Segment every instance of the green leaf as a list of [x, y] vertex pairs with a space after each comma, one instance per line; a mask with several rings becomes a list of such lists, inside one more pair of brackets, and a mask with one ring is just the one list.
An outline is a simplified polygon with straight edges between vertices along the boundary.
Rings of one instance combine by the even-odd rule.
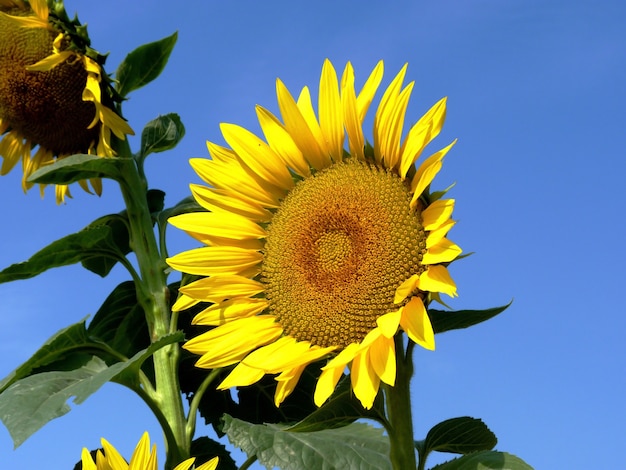
[[85, 326], [84, 320], [61, 330], [51, 337], [40, 349], [35, 352], [31, 358], [12, 372], [0, 382], [0, 394], [9, 386], [18, 380], [28, 376], [35, 370], [53, 363], [67, 356], [73, 352], [84, 347], [90, 343]]
[[451, 330], [466, 328], [490, 319], [507, 309], [512, 304], [509, 304], [499, 307], [481, 310], [471, 310], [445, 311], [433, 309], [428, 309], [428, 313], [435, 333], [440, 333]]
[[131, 251], [130, 246], [130, 238], [128, 226], [128, 219], [125, 212], [118, 214], [111, 214], [100, 218], [90, 224], [87, 228], [92, 228], [102, 226], [107, 226], [110, 230], [107, 236], [101, 240], [101, 242], [90, 248], [98, 250], [101, 254], [93, 255], [81, 261], [82, 266], [87, 269], [102, 277], [106, 277], [117, 262]]
[[481, 451], [460, 457], [455, 459], [435, 466], [430, 470], [533, 470], [533, 468], [521, 459], [511, 454], [505, 452], [491, 451]]
[[170, 36], [154, 42], [142, 45], [128, 54], [117, 70], [116, 77], [118, 83], [117, 90], [122, 97], [126, 97], [131, 91], [138, 89], [142, 87], [159, 76], [167, 63], [170, 55], [177, 40], [177, 32]]
[[427, 454], [433, 451], [467, 454], [474, 452], [493, 449], [497, 443], [497, 439], [494, 433], [479, 419], [468, 417], [459, 417], [446, 420], [434, 426], [428, 433], [425, 440], [424, 445]]
[[195, 464], [195, 468], [217, 456], [219, 458], [217, 470], [237, 470], [238, 468], [230, 453], [224, 445], [205, 436], [199, 438], [191, 441], [190, 455], [196, 458]]
[[140, 157], [144, 158], [151, 153], [162, 152], [174, 148], [185, 135], [185, 129], [178, 114], [171, 113], [166, 115], [158, 117], [148, 123], [142, 131], [141, 142]]
[[8, 429], [16, 448], [35, 432], [48, 422], [69, 412], [72, 408], [65, 402], [73, 396], [73, 403], [80, 404], [104, 384], [114, 379], [122, 383], [127, 383], [138, 373], [142, 363], [159, 348], [182, 339], [182, 334], [175, 334], [162, 338], [127, 361], [119, 362], [109, 366], [97, 356], [93, 356], [80, 367], [72, 370], [51, 371], [35, 374], [16, 381], [0, 394], [0, 419]]
[[240, 448], [250, 456], [256, 455], [260, 463], [269, 468], [277, 467], [286, 470], [299, 470], [305, 468], [328, 470], [338, 468], [357, 468], [361, 470], [374, 470], [392, 469], [389, 457], [389, 442], [382, 429], [373, 427], [365, 423], [355, 423], [336, 429], [330, 429], [314, 432], [289, 432], [275, 424], [261, 425], [248, 423], [225, 415], [223, 428], [231, 443]]
[[109, 178], [118, 181], [122, 180], [122, 164], [129, 159], [114, 157], [105, 158], [96, 155], [82, 154], [76, 154], [56, 160], [53, 164], [44, 166], [35, 171], [28, 179], [29, 182], [44, 184], [62, 184], [67, 185], [81, 180], [85, 180], [93, 178]]
[[29, 260], [11, 265], [0, 272], [0, 283], [31, 278], [36, 276], [49, 269], [74, 264], [102, 254], [97, 248], [101, 246], [111, 234], [111, 228], [105, 225], [90, 226], [80, 231], [57, 240], [33, 255]]
[[125, 281], [117, 286], [106, 299], [90, 323], [87, 331], [90, 337], [106, 343], [113, 349], [124, 356], [130, 357], [139, 351], [149, 346], [149, 335], [143, 310], [137, 302], [135, 284], [131, 281]]
[[349, 378], [345, 377], [340, 383], [336, 391], [326, 403], [299, 422], [284, 430], [294, 432], [308, 432], [319, 431], [325, 429], [333, 429], [345, 426], [350, 424], [358, 419], [368, 418], [380, 421], [384, 416], [384, 406], [382, 395], [379, 394], [373, 407], [369, 410], [364, 409], [352, 392]]

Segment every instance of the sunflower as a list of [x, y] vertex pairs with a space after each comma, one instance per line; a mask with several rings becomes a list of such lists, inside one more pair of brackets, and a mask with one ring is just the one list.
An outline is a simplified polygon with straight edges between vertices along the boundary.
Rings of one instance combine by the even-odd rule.
[[396, 374], [394, 335], [403, 330], [411, 341], [427, 349], [434, 349], [434, 334], [425, 306], [442, 293], [456, 297], [456, 287], [446, 267], [462, 250], [445, 237], [455, 222], [450, 219], [455, 201], [429, 192], [429, 185], [442, 166], [442, 160], [454, 142], [415, 165], [427, 144], [439, 134], [445, 118], [446, 99], [439, 100], [402, 138], [404, 116], [414, 83], [403, 86], [406, 64], [384, 92], [374, 118], [373, 146], [365, 141], [362, 123], [383, 76], [383, 62], [379, 62], [357, 95], [353, 67], [348, 63], [339, 82], [331, 62], [324, 62], [319, 88], [318, 121], [307, 86], [296, 101], [281, 81], [277, 79], [277, 97], [282, 121], [260, 105], [256, 110], [265, 141], [238, 125], [221, 124], [221, 131], [230, 148], [208, 142], [211, 159], [191, 159], [191, 166], [209, 186], [190, 185], [196, 201], [209, 212], [186, 213], [169, 219], [171, 223], [206, 245], [171, 257], [168, 262], [174, 269], [203, 277], [182, 287], [174, 309], [181, 310], [203, 301], [212, 304], [194, 317], [193, 323], [216, 327], [187, 341], [184, 348], [201, 356], [195, 365], [202, 368], [236, 366], [218, 387], [222, 389], [253, 384], [267, 374], [276, 374], [276, 407], [292, 392], [306, 366], [324, 358], [330, 359], [321, 369], [313, 398], [318, 407], [325, 402], [348, 367], [353, 391], [366, 409], [372, 406], [381, 381], [393, 387]]
[[[84, 447], [81, 456], [81, 461], [83, 470], [157, 470], [158, 466], [156, 452], [156, 445], [150, 446], [150, 438], [146, 431], [140, 440], [131, 458], [129, 464], [110, 443], [104, 439], [101, 439], [103, 449], [96, 452], [95, 461], [88, 450]], [[174, 470], [188, 470], [192, 468], [196, 470], [216, 470], [218, 462], [218, 457], [216, 457], [198, 467], [192, 467], [196, 458], [191, 458], [184, 461], [175, 467]]]
[[[107, 157], [115, 154], [111, 146], [111, 133], [121, 140], [133, 132], [125, 120], [114, 111], [114, 92], [102, 67], [105, 58], [89, 47], [89, 40], [84, 27], [75, 20], [68, 20], [61, 1], [53, 1], [54, 9], [50, 11], [47, 0], [0, 0], [0, 154], [3, 158], [0, 174], [6, 174], [21, 160], [23, 169], [23, 190], [28, 190], [32, 185], [27, 178], [37, 169], [71, 154], [88, 153]], [[57, 185], [56, 190], [57, 202], [62, 202], [66, 196], [71, 196], [66, 185]], [[89, 182], [96, 193], [101, 193], [101, 181], [94, 179]], [[90, 192], [87, 182], [81, 181], [81, 187]]]

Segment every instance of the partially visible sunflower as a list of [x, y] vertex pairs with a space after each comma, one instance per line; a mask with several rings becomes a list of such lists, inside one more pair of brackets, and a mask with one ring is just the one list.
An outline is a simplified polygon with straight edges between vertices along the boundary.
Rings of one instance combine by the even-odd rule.
[[[331, 394], [348, 366], [354, 392], [365, 408], [372, 406], [381, 382], [394, 386], [396, 373], [394, 336], [402, 329], [414, 343], [434, 350], [434, 335], [425, 305], [441, 293], [456, 297], [456, 287], [446, 268], [462, 251], [445, 237], [455, 223], [451, 218], [454, 202], [428, 190], [453, 142], [415, 165], [427, 144], [439, 134], [445, 118], [446, 99], [439, 100], [402, 138], [405, 113], [414, 82], [403, 87], [406, 64], [384, 92], [374, 118], [373, 147], [366, 142], [361, 125], [383, 76], [383, 62], [377, 65], [357, 95], [353, 68], [348, 62], [340, 82], [330, 61], [324, 62], [319, 88], [318, 121], [306, 86], [296, 101], [279, 79], [276, 92], [282, 121], [258, 105], [256, 110], [265, 141], [235, 124], [221, 124], [221, 131], [230, 149], [208, 142], [211, 159], [191, 159], [191, 166], [210, 187], [190, 185], [196, 201], [208, 211], [184, 214], [169, 219], [171, 223], [207, 245], [167, 259], [170, 266], [180, 271], [204, 277], [181, 288], [175, 311], [203, 302], [213, 303], [193, 319], [194, 323], [216, 327], [186, 342], [185, 349], [202, 356], [195, 365], [204, 369], [237, 365], [220, 385], [220, 389], [253, 384], [266, 374], [278, 374], [275, 401], [277, 406], [292, 392], [307, 364], [329, 357], [317, 382], [313, 401], [320, 407]], [[343, 149], [346, 138], [349, 151]]]
[[[129, 463], [128, 463], [110, 443], [103, 438], [101, 442], [103, 449], [97, 451], [95, 461], [87, 448], [83, 448], [81, 456], [81, 461], [83, 470], [157, 470], [158, 466], [156, 451], [156, 443], [151, 448], [149, 434], [146, 432], [139, 441]], [[197, 467], [192, 467], [196, 458], [191, 458], [184, 461], [175, 467], [174, 470], [188, 470], [192, 469], [199, 470], [216, 470], [218, 463], [218, 456]]]
[[[56, 160], [75, 153], [89, 153], [107, 157], [115, 155], [111, 145], [111, 133], [123, 140], [126, 134], [134, 134], [125, 120], [114, 111], [115, 93], [103, 69], [104, 57], [89, 47], [89, 39], [83, 26], [76, 20], [68, 20], [61, 0], [51, 0], [52, 11], [47, 0], [0, 0], [0, 154], [3, 158], [0, 174], [5, 175], [21, 160], [23, 169], [23, 190], [27, 190], [33, 185], [26, 180], [35, 170]], [[67, 195], [71, 197], [67, 186], [57, 185], [56, 190], [57, 202], [62, 202]], [[95, 179], [90, 181], [95, 192], [101, 194], [101, 181]], [[80, 181], [81, 186], [89, 192], [88, 182]]]

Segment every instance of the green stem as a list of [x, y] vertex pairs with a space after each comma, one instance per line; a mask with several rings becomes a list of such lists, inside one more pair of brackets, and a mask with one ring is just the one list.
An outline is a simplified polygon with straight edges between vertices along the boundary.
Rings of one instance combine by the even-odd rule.
[[394, 470], [407, 470], [416, 468], [416, 463], [410, 394], [410, 383], [413, 373], [412, 356], [405, 356], [403, 336], [399, 333], [395, 338], [397, 368], [395, 386], [385, 386], [385, 393], [387, 416], [389, 423], [388, 431], [390, 440], [390, 458]]
[[[125, 179], [119, 183], [126, 205], [130, 229], [130, 242], [137, 259], [141, 281], [136, 284], [138, 302], [144, 309], [152, 343], [172, 332], [169, 303], [169, 295], [165, 270], [166, 266], [160, 254], [153, 227], [153, 222], [149, 211], [146, 197], [147, 191], [147, 184], [135, 161], [130, 159], [125, 161], [125, 167], [122, 172]], [[178, 344], [170, 344], [156, 351], [153, 356], [156, 393], [151, 397], [158, 407], [164, 418], [159, 420], [163, 427], [167, 446], [166, 452], [167, 456], [165, 468], [172, 468], [181, 461], [189, 457], [190, 445], [186, 431], [186, 422], [177, 374], [180, 350]]]
[[191, 402], [189, 412], [188, 414], [187, 431], [188, 440], [191, 441], [194, 435], [195, 431], [197, 413], [200, 402], [204, 394], [208, 387], [219, 374], [222, 368], [212, 369], [210, 374], [206, 377], [196, 391]]

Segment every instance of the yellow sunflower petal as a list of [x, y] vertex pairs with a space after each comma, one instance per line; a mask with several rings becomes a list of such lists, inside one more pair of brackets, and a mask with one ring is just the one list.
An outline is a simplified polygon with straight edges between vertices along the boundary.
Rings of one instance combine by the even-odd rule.
[[381, 148], [384, 158], [385, 166], [390, 169], [396, 169], [401, 162], [400, 144], [405, 116], [408, 102], [415, 82], [410, 82], [401, 92], [395, 101], [390, 104], [388, 112], [381, 115], [380, 125], [384, 128], [385, 137], [381, 144]]
[[199, 279], [180, 288], [181, 293], [193, 299], [201, 299], [204, 301], [217, 303], [227, 299], [243, 298], [250, 297], [264, 291], [264, 286], [260, 283], [244, 276], [234, 275], [220, 275]]
[[368, 349], [359, 353], [353, 360], [350, 375], [352, 387], [356, 396], [359, 400], [365, 409], [371, 409], [379, 389], [380, 379], [369, 362], [368, 357]]
[[173, 311], [180, 311], [185, 310], [199, 303], [199, 301], [190, 297], [180, 293], [174, 304], [172, 308]]
[[212, 276], [220, 274], [229, 274], [234, 275], [239, 274], [247, 269], [260, 263], [263, 259], [262, 254], [254, 250], [243, 249], [238, 247], [220, 246], [210, 246], [195, 249], [180, 253], [172, 257], [166, 259], [167, 263], [173, 268], [179, 271], [202, 276]]
[[263, 238], [267, 235], [264, 229], [254, 222], [246, 218], [239, 215], [227, 212], [191, 212], [168, 218], [168, 222], [172, 225], [185, 231], [216, 237], [228, 238], [234, 240], [257, 239]]
[[82, 469], [85, 470], [97, 470], [97, 467], [95, 462], [94, 462], [88, 449], [84, 448], [83, 448], [81, 453], [81, 457]]
[[420, 119], [409, 131], [402, 146], [402, 162], [400, 168], [400, 176], [404, 179], [410, 167], [412, 166], [419, 157], [424, 149], [440, 132], [444, 123], [446, 114], [446, 102], [447, 98], [444, 97], [439, 101], [425, 114]]
[[221, 123], [220, 128], [226, 141], [249, 168], [266, 181], [282, 189], [287, 190], [293, 187], [293, 180], [282, 160], [268, 145], [251, 132], [242, 127], [233, 124]]
[[292, 137], [294, 141], [314, 169], [321, 170], [329, 165], [328, 156], [325, 156], [306, 120], [297, 104], [281, 80], [277, 80], [276, 86], [279, 108], [284, 122], [285, 128]]
[[[102, 438], [101, 442], [104, 452], [106, 459], [110, 464], [112, 468], [126, 468], [121, 466], [123, 465], [126, 466], [127, 464], [125, 459], [121, 455], [106, 439]], [[141, 439], [144, 439], [143, 435]]]
[[426, 248], [428, 249], [437, 244], [445, 237], [450, 230], [456, 223], [456, 221], [450, 219], [440, 225], [437, 229], [430, 231], [427, 237], [426, 244]]
[[[401, 316], [401, 310], [396, 310], [398, 311], [391, 312], [381, 316], [377, 320], [377, 324], [381, 331], [384, 336], [388, 338], [392, 338], [396, 334], [399, 324]], [[397, 292], [396, 290], [396, 295], [398, 295]]]
[[449, 220], [453, 211], [455, 200], [453, 199], [440, 199], [430, 204], [422, 213], [422, 221], [424, 229], [428, 231], [435, 230], [439, 228]]
[[369, 356], [371, 364], [381, 381], [392, 386], [395, 384], [396, 372], [396, 363], [394, 338], [381, 335], [372, 345], [369, 349]]
[[428, 266], [428, 269], [420, 275], [418, 287], [422, 290], [432, 292], [441, 292], [453, 297], [457, 296], [455, 284], [448, 272], [447, 268], [441, 265]]
[[419, 280], [419, 274], [414, 274], [401, 283], [401, 284], [396, 290], [394, 298], [394, 303], [399, 304], [405, 300], [417, 287]]
[[195, 184], [191, 184], [190, 189], [197, 203], [207, 210], [213, 212], [221, 212], [232, 213], [240, 215], [256, 222], [267, 221], [271, 220], [271, 213], [258, 204], [249, 201], [233, 195], [230, 191], [217, 189]]
[[174, 469], [175, 470], [188, 470], [192, 466], [195, 461], [195, 457], [191, 457], [178, 464]]
[[29, 3], [36, 15], [41, 21], [47, 22], [49, 15], [49, 9], [47, 0], [29, 0]]
[[362, 123], [377, 90], [383, 78], [384, 66], [382, 59], [377, 64], [365, 83], [361, 91], [357, 97], [357, 110], [360, 122]]
[[341, 161], [343, 154], [344, 128], [343, 122], [342, 109], [337, 76], [335, 70], [330, 61], [326, 59], [323, 65], [320, 83], [318, 104], [320, 127], [327, 150], [334, 161]]
[[207, 368], [223, 367], [240, 361], [252, 350], [272, 342], [280, 336], [283, 330], [274, 320], [274, 316], [263, 315], [238, 319], [224, 324], [188, 340], [183, 347], [193, 353], [202, 355], [196, 364], [198, 367]]
[[259, 381], [266, 373], [262, 370], [250, 367], [243, 363], [239, 363], [223, 381], [217, 386], [218, 390], [225, 390], [232, 387], [241, 386], [246, 386], [251, 385]]
[[271, 112], [260, 106], [256, 106], [256, 110], [260, 126], [269, 145], [282, 159], [284, 163], [298, 174], [305, 177], [310, 175], [310, 167], [300, 150], [289, 133], [275, 116]]
[[[218, 160], [210, 160], [199, 158], [190, 159], [191, 166], [202, 179], [216, 188], [220, 188], [232, 191], [238, 194], [242, 198], [258, 204], [264, 207], [278, 207], [280, 195], [271, 191], [271, 188], [267, 188], [260, 185], [257, 179], [253, 178], [250, 174], [242, 170], [241, 166], [233, 164], [227, 164]], [[210, 148], [214, 145], [209, 143]]]
[[258, 349], [245, 358], [242, 362], [249, 366], [263, 370], [267, 373], [274, 374], [296, 367], [310, 363], [324, 356], [335, 349], [334, 347], [321, 348], [312, 346], [307, 342], [298, 341], [294, 338], [289, 336], [285, 336], [274, 343]]
[[334, 391], [339, 380], [343, 374], [345, 367], [345, 363], [344, 365], [330, 368], [327, 366], [323, 368], [317, 382], [314, 394], [314, 403], [319, 407], [331, 396]]
[[423, 162], [418, 169], [411, 183], [411, 188], [413, 192], [411, 207], [415, 207], [416, 201], [433, 180], [436, 175], [440, 170], [442, 166], [442, 160], [447, 153], [457, 141], [455, 139], [451, 144], [435, 153]]
[[0, 16], [13, 22], [21, 27], [32, 28], [43, 28], [52, 29], [47, 20], [43, 20], [37, 16], [17, 16], [9, 15], [3, 12], [0, 12]]
[[52, 54], [33, 64], [26, 67], [26, 71], [48, 71], [67, 60], [76, 54], [72, 51], [61, 51], [63, 52]]
[[433, 264], [449, 262], [453, 261], [462, 251], [460, 247], [447, 239], [442, 239], [438, 244], [432, 247], [423, 255], [422, 262], [424, 264]]
[[374, 150], [376, 161], [379, 164], [383, 162], [383, 158], [389, 158], [385, 154], [390, 144], [390, 139], [387, 133], [387, 130], [384, 124], [388, 122], [394, 105], [400, 92], [408, 64], [406, 63], [393, 80], [384, 93], [377, 110], [374, 122]]
[[274, 400], [275, 406], [279, 407], [282, 402], [293, 392], [306, 366], [305, 364], [284, 371], [274, 379], [277, 381]]
[[219, 457], [214, 457], [214, 458], [195, 468], [195, 470], [216, 470], [219, 462]]
[[413, 297], [402, 310], [402, 318], [400, 324], [411, 340], [415, 343], [429, 350], [435, 350], [435, 342], [433, 329], [425, 307], [421, 298], [417, 297]]
[[252, 298], [238, 298], [212, 305], [196, 315], [193, 320], [193, 324], [198, 325], [217, 326], [239, 318], [243, 318], [259, 314], [268, 307], [268, 301], [264, 299]]

